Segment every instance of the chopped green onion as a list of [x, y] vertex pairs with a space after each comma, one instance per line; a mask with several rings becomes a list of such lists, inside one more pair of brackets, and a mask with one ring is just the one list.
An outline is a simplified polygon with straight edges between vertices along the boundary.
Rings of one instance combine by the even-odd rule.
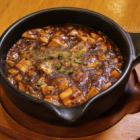
[[68, 71], [67, 69], [66, 74], [70, 75], [73, 74], [74, 71], [71, 69], [69, 70]]
[[60, 60], [64, 58], [63, 54], [58, 54], [58, 59]]
[[83, 64], [82, 63], [80, 59], [75, 59], [74, 62], [79, 64]]
[[63, 73], [65, 73], [67, 71], [62, 68], [58, 70], [58, 72]]
[[23, 76], [23, 80], [27, 82], [29, 81], [29, 78], [25, 76], [24, 78]]
[[57, 63], [59, 64], [56, 64], [56, 68], [58, 71], [61, 67], [62, 66], [61, 63]]
[[82, 53], [80, 52], [79, 51], [76, 55], [76, 58], [81, 58], [82, 57]]

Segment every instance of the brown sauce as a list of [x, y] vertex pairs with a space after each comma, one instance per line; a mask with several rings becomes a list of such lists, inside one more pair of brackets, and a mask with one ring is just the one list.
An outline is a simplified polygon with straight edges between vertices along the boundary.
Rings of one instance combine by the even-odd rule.
[[22, 34], [22, 36], [12, 47], [9, 51], [7, 55], [6, 62], [6, 69], [7, 77], [11, 84], [21, 91], [34, 97], [39, 99], [43, 99], [46, 101], [59, 106], [73, 107], [84, 103], [101, 92], [108, 88], [120, 78], [122, 69], [123, 62], [123, 58], [119, 50], [103, 33], [95, 31], [89, 28], [83, 26], [67, 24], [62, 25], [58, 25], [50, 26], [38, 29], [33, 29], [29, 30]]

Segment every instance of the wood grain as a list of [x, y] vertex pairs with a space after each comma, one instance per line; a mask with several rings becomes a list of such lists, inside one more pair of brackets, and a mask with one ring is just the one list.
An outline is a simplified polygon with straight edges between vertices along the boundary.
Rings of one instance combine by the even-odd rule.
[[32, 12], [43, 9], [55, 7], [79, 7], [89, 9], [103, 14], [113, 19], [114, 20], [123, 27], [126, 31], [133, 32], [140, 32], [140, 17], [139, 19], [140, 11], [140, 0], [0, 0], [0, 34], [11, 24], [18, 19]]

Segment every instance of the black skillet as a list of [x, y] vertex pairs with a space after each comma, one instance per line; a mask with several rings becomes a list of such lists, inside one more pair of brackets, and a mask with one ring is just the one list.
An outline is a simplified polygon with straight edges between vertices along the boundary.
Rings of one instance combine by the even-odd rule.
[[[24, 17], [16, 22], [5, 31], [1, 38], [0, 43], [0, 75], [1, 83], [7, 92], [6, 93], [10, 99], [18, 108], [27, 113], [42, 120], [46, 120], [50, 122], [62, 124], [75, 124], [83, 118], [87, 116], [92, 116], [93, 119], [99, 116], [111, 108], [115, 103], [119, 101], [120, 96], [124, 93], [124, 89], [127, 82], [131, 71], [134, 65], [138, 64], [140, 60], [140, 33], [129, 33], [125, 31], [118, 25], [110, 19], [98, 13], [91, 11], [83, 9], [77, 8], [54, 8], [52, 9], [48, 9], [33, 13]], [[124, 62], [123, 73], [120, 79], [116, 83], [106, 90], [94, 97], [84, 104], [76, 107], [68, 108], [62, 107], [58, 107], [49, 103], [45, 102], [42, 100], [38, 100], [15, 89], [7, 80], [5, 74], [4, 68], [6, 55], [8, 51], [16, 41], [20, 38], [22, 33], [27, 30], [33, 28], [42, 27], [51, 24], [60, 24], [62, 23], [68, 23], [79, 24], [87, 26], [103, 32], [114, 42], [115, 42], [120, 49], [124, 58]]]

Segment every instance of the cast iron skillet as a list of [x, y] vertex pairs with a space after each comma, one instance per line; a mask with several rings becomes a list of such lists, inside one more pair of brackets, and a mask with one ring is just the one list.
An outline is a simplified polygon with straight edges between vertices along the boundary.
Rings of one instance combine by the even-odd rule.
[[[0, 43], [0, 75], [1, 83], [7, 92], [6, 93], [10, 99], [18, 108], [27, 113], [42, 120], [46, 120], [50, 122], [62, 124], [74, 124], [80, 122], [81, 118], [88, 116], [92, 116], [94, 119], [108, 110], [117, 102], [119, 98], [123, 93], [126, 84], [133, 66], [137, 64], [140, 59], [140, 47], [140, 34], [133, 34], [125, 32], [120, 26], [110, 19], [98, 13], [91, 11], [83, 9], [77, 8], [54, 8], [52, 9], [48, 9], [33, 13], [24, 17], [16, 22], [5, 31], [1, 38]], [[45, 102], [42, 100], [38, 100], [17, 90], [7, 81], [4, 68], [6, 55], [8, 51], [16, 41], [20, 38], [22, 33], [27, 30], [33, 28], [42, 27], [51, 24], [60, 24], [63, 23], [68, 23], [79, 24], [87, 26], [103, 32], [113, 41], [115, 42], [120, 49], [124, 58], [124, 62], [123, 73], [120, 79], [114, 84], [111, 87], [94, 97], [84, 104], [76, 107], [68, 108], [62, 107], [58, 107], [49, 103]], [[134, 46], [136, 47], [134, 50]]]

